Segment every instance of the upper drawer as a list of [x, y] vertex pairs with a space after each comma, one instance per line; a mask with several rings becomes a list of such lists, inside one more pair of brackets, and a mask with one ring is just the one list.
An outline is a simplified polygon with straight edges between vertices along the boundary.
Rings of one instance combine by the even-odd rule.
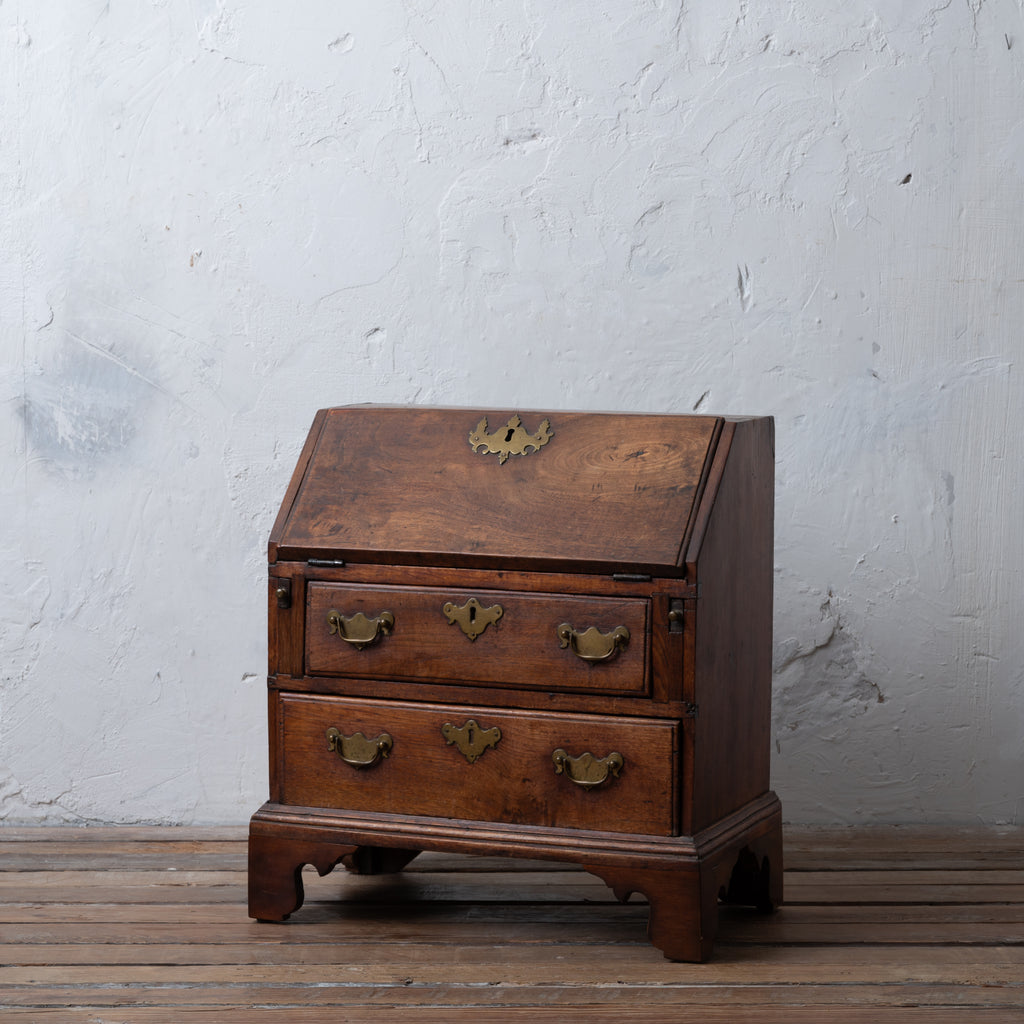
[[621, 695], [645, 695], [648, 691], [647, 671], [648, 601], [641, 598], [613, 598], [492, 591], [471, 591], [310, 583], [307, 590], [306, 671], [310, 674], [500, 685], [555, 691], [582, 691]]

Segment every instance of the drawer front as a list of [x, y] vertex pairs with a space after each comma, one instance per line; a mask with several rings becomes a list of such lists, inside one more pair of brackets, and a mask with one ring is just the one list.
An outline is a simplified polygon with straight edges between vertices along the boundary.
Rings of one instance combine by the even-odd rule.
[[416, 704], [285, 694], [279, 695], [282, 801], [293, 805], [660, 835], [675, 835], [676, 782], [678, 775], [678, 725], [675, 721], [491, 710], [480, 707]]
[[593, 692], [618, 695], [645, 695], [648, 691], [647, 671], [648, 601], [642, 598], [611, 598], [490, 591], [466, 591], [310, 583], [307, 590], [306, 667], [308, 674], [501, 685], [553, 691]]

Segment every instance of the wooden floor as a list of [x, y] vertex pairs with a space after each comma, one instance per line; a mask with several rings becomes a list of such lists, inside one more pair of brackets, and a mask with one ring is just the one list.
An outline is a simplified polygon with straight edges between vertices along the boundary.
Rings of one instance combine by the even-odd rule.
[[573, 868], [530, 862], [424, 854], [398, 876], [308, 876], [306, 905], [285, 924], [259, 924], [246, 918], [245, 833], [240, 829], [126, 828], [0, 829], [0, 1020], [104, 1024], [222, 1024], [274, 1022], [445, 1021], [674, 1022], [969, 1022], [1024, 1021], [1024, 830], [924, 831], [907, 828], [829, 831], [789, 828], [786, 837], [786, 906], [774, 915], [724, 908], [715, 959], [704, 965], [671, 964], [645, 941], [646, 907], [640, 902], [618, 905], [600, 881]]

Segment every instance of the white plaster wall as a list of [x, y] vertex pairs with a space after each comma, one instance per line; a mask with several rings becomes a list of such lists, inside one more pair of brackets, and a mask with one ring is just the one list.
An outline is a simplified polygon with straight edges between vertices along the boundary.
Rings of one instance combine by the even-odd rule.
[[775, 737], [774, 781], [790, 821], [1018, 822], [1024, 817], [1024, 648], [1021, 322], [1024, 317], [1024, 18], [1019, 0], [487, 0], [302, 0], [0, 0], [0, 522], [0, 819], [15, 821], [242, 821], [265, 797], [265, 540], [315, 409], [364, 401], [775, 414], [778, 438]]

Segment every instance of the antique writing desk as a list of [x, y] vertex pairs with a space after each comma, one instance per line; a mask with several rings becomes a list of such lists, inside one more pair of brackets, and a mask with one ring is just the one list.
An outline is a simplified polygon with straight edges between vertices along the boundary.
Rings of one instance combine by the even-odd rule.
[[302, 903], [301, 867], [308, 862], [324, 875], [340, 862], [361, 872], [397, 871], [423, 849], [572, 861], [605, 880], [622, 900], [639, 891], [650, 899], [649, 937], [670, 959], [701, 960], [710, 954], [720, 898], [768, 909], [782, 900], [781, 810], [769, 786], [769, 750], [773, 511], [773, 421], [769, 418], [504, 412], [355, 406], [318, 412], [269, 543], [270, 800], [251, 818], [249, 846], [250, 916], [281, 921]]

